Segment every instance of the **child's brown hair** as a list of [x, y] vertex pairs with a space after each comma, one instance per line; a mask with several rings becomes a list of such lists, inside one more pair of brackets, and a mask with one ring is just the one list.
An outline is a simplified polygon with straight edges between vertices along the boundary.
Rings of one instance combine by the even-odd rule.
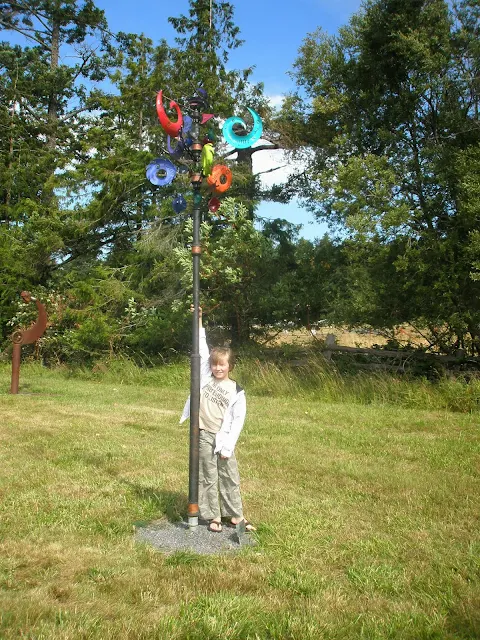
[[226, 358], [229, 364], [229, 371], [232, 371], [235, 365], [235, 356], [232, 349], [228, 347], [213, 347], [210, 352], [210, 363], [215, 364], [221, 359]]

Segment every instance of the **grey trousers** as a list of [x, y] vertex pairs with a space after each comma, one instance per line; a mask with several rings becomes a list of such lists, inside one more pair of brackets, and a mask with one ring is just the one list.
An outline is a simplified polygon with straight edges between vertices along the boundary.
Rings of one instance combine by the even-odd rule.
[[214, 454], [215, 442], [215, 435], [201, 428], [199, 446], [199, 509], [201, 518], [207, 520], [218, 519], [225, 517], [243, 518], [243, 511], [240, 490], [240, 480], [236, 458], [234, 454], [229, 459], [221, 459], [219, 454]]

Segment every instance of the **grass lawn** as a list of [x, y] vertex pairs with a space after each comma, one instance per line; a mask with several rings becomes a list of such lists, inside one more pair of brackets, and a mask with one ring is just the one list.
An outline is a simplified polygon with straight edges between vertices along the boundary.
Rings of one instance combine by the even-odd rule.
[[326, 403], [314, 398], [257, 396], [247, 388], [249, 416], [237, 450], [242, 479], [246, 516], [258, 525], [258, 545], [233, 554], [202, 556], [184, 552], [167, 555], [133, 540], [134, 522], [181, 518], [186, 512], [188, 477], [188, 426], [177, 425], [188, 387], [180, 382], [162, 386], [98, 382], [77, 379], [36, 367], [21, 367], [21, 395], [8, 395], [10, 368], [3, 365], [0, 369], [0, 639], [32, 639], [231, 640], [467, 639], [480, 638], [479, 416], [380, 404]]

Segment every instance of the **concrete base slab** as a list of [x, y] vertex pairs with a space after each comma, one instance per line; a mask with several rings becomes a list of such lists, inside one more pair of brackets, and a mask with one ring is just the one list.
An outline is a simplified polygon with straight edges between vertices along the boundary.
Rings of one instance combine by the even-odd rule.
[[178, 522], [172, 523], [161, 520], [149, 523], [135, 525], [135, 541], [145, 542], [166, 553], [171, 553], [181, 551], [189, 551], [199, 554], [217, 554], [237, 551], [246, 546], [254, 546], [257, 542], [254, 535], [245, 533], [224, 525], [222, 532], [210, 532], [207, 528], [207, 524], [203, 523], [190, 530], [187, 522]]

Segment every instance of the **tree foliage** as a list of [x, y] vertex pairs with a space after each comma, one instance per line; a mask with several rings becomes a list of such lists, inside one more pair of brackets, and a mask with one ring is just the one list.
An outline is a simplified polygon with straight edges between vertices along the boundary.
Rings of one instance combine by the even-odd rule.
[[303, 102], [304, 125], [313, 134], [311, 146], [315, 151], [314, 161], [302, 186], [313, 214], [345, 230], [350, 239], [346, 245], [359, 302], [350, 304], [345, 318], [383, 326], [406, 322], [424, 322], [431, 328], [448, 326], [457, 343], [479, 350], [480, 312], [478, 283], [471, 277], [478, 224], [478, 200], [467, 186], [478, 172], [478, 147], [480, 139], [478, 86], [480, 74], [478, 3], [467, 0], [450, 5], [442, 0], [370, 0], [336, 36], [328, 36], [320, 30], [306, 37], [295, 65], [295, 77], [308, 99]]
[[[263, 145], [234, 154], [217, 143], [216, 158], [234, 168], [234, 184], [217, 215], [207, 212], [207, 195], [202, 205], [202, 302], [214, 324], [224, 327], [233, 343], [246, 342], [268, 328], [319, 321], [391, 327], [406, 322], [426, 326], [438, 348], [446, 351], [462, 346], [475, 353], [480, 350], [480, 157], [479, 94], [480, 70], [479, 6], [475, 0], [369, 0], [334, 37], [319, 30], [306, 36], [293, 70], [299, 90], [286, 97], [279, 113], [268, 104], [261, 84], [251, 84], [252, 67], [234, 71], [229, 64], [229, 52], [242, 44], [232, 2], [190, 0], [187, 14], [169, 19], [177, 34], [175, 42], [154, 42], [142, 34], [110, 34], [104, 13], [90, 0], [18, 0], [0, 3], [0, 265], [3, 286], [0, 291], [1, 329], [5, 338], [13, 326], [26, 320], [25, 307], [17, 308], [18, 291], [29, 288], [48, 300], [51, 324], [42, 343], [42, 355], [50, 362], [91, 362], [120, 353], [146, 358], [187, 349], [191, 278], [191, 191], [188, 174], [179, 174], [172, 186], [156, 188], [145, 179], [145, 167], [153, 158], [167, 155], [166, 141], [155, 112], [155, 97], [159, 89], [182, 105], [200, 86], [207, 91], [217, 119], [210, 122], [210, 136], [219, 138], [221, 119], [253, 107], [265, 121]], [[261, 229], [255, 218], [256, 205], [263, 198], [285, 201], [300, 195], [314, 216], [328, 221], [338, 235], [311, 242], [298, 238], [299, 228], [282, 220], [264, 222]], [[284, 148], [303, 159], [305, 168], [287, 184], [263, 192], [253, 172], [252, 155], [266, 148]], [[171, 206], [172, 196], [183, 192], [190, 208], [178, 215]]]

